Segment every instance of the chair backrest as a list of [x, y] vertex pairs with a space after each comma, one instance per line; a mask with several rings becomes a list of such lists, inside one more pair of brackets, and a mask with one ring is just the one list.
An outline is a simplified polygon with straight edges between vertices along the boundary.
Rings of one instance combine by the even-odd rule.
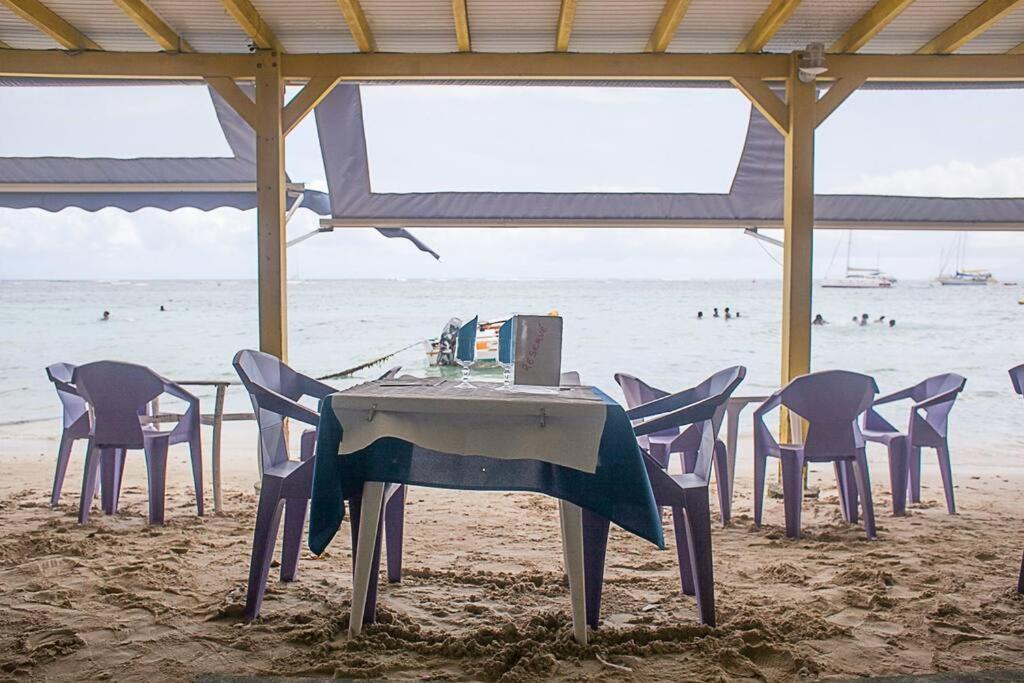
[[878, 387], [873, 377], [839, 369], [806, 374], [794, 379], [781, 391], [780, 400], [782, 405], [807, 421], [807, 434], [803, 444], [805, 457], [843, 455], [851, 455], [855, 449], [862, 448], [865, 443], [856, 419], [871, 406]]
[[1012, 386], [1017, 394], [1024, 396], [1024, 364], [1022, 364], [1009, 370]]
[[636, 377], [627, 373], [616, 373], [613, 377], [623, 392], [626, 402], [627, 409], [632, 408], [668, 395], [668, 392], [655, 388]]
[[[924, 421], [929, 429], [923, 429], [919, 418], [912, 417], [915, 445], [923, 439], [921, 445], [934, 445], [933, 440], [927, 436], [933, 436], [939, 439], [945, 438], [948, 430], [948, 416], [959, 395], [965, 387], [966, 379], [961, 375], [954, 373], [946, 373], [931, 377], [921, 382], [913, 388], [912, 397], [916, 404], [946, 395], [946, 399], [924, 406]], [[927, 435], [922, 432], [934, 432], [934, 435]]]
[[46, 369], [46, 373], [49, 379], [54, 385], [63, 409], [63, 427], [68, 428], [88, 414], [88, 407], [86, 401], [79, 394], [72, 381], [75, 365], [61, 362], [50, 365]]
[[93, 437], [98, 447], [142, 448], [144, 442], [142, 428], [139, 416], [145, 414], [147, 404], [163, 393], [165, 380], [150, 369], [141, 365], [112, 361], [98, 361], [75, 367], [72, 376], [73, 383], [92, 409], [93, 425]]
[[297, 401], [303, 394], [298, 379], [300, 374], [275, 356], [255, 350], [240, 350], [234, 357], [232, 363], [243, 385], [249, 394], [259, 431], [260, 455], [264, 470], [289, 460], [288, 445], [284, 429], [284, 416], [266, 407], [261, 400], [261, 395], [266, 391], [281, 395], [292, 401]]

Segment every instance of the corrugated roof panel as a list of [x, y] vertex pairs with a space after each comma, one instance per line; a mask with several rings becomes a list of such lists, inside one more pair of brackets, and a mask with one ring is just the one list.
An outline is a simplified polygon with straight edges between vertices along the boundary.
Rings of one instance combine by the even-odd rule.
[[959, 50], [958, 54], [995, 54], [1004, 53], [1024, 42], [1024, 7], [1009, 12], [1006, 16], [985, 32]]
[[669, 45], [667, 52], [705, 53], [733, 52], [769, 4], [770, 0], [693, 0], [677, 31], [675, 39]]
[[827, 47], [840, 37], [865, 13], [873, 7], [878, 0], [804, 0], [764, 48], [766, 52], [787, 53], [806, 47], [809, 42], [821, 42]]
[[275, 34], [285, 51], [300, 53], [345, 53], [358, 51], [349, 29], [336, 0], [252, 0], [254, 6]]
[[148, 0], [149, 6], [173, 29], [188, 41], [199, 52], [214, 52], [237, 53], [248, 51], [248, 37], [240, 27], [219, 2], [212, 0]]
[[569, 46], [571, 52], [618, 52], [635, 53], [643, 51], [657, 22], [665, 0], [582, 0], [578, 3]]
[[121, 51], [159, 51], [159, 46], [151, 39], [111, 1], [97, 0], [46, 0], [45, 5], [106, 50]]
[[913, 53], [949, 27], [980, 4], [980, 0], [916, 0], [859, 51], [863, 53], [877, 53], [888, 54]]
[[520, 0], [513, 2], [506, 0], [467, 0], [467, 6], [473, 50], [483, 52], [545, 52], [553, 50], [560, 7], [560, 0]]
[[61, 46], [3, 5], [0, 5], [0, 39], [15, 48], [26, 49], [55, 49]]
[[[456, 40], [451, 0], [362, 0], [362, 7], [376, 39], [379, 51], [387, 52], [458, 52]], [[475, 50], [474, 20], [472, 2], [468, 10], [471, 40]]]

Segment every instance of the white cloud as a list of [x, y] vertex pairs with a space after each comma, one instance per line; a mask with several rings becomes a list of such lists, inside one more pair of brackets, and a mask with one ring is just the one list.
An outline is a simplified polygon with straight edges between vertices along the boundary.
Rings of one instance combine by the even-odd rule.
[[880, 175], [863, 175], [856, 181], [827, 191], [845, 194], [883, 194], [917, 196], [960, 197], [1024, 197], [1024, 156], [1011, 156], [982, 165], [960, 161], [951, 161], [915, 169], [907, 169]]

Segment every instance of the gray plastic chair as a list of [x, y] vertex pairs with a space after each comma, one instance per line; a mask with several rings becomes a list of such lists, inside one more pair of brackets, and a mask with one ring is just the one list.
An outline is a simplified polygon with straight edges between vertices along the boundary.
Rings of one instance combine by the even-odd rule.
[[[936, 448], [943, 483], [948, 514], [956, 513], [948, 438], [948, 416], [958, 396], [964, 389], [966, 379], [959, 374], [949, 373], [931, 377], [915, 385], [876, 399], [864, 416], [863, 436], [867, 441], [885, 444], [888, 448], [894, 515], [904, 515], [908, 493], [911, 502], [920, 502], [921, 447]], [[913, 401], [906, 432], [901, 432], [873, 409], [880, 405], [908, 399]]]
[[[1015, 392], [1019, 395], [1024, 396], [1024, 363], [1013, 368], [1009, 372], [1012, 385]], [[1018, 593], [1024, 594], [1024, 555], [1022, 555], [1021, 569], [1019, 575], [1017, 587]]]
[[[638, 442], [663, 469], [668, 469], [672, 454], [679, 454], [684, 472], [693, 471], [700, 441], [700, 435], [695, 425], [692, 429], [685, 430], [675, 427], [638, 437]], [[732, 491], [731, 487], [732, 477], [729, 471], [726, 445], [716, 438], [714, 464], [722, 524], [727, 525], [731, 518]], [[628, 408], [633, 408], [670, 395], [665, 391], [654, 387], [634, 376], [626, 373], [618, 373], [613, 377], [622, 389]], [[696, 392], [695, 397], [712, 395], [710, 384], [717, 375], [690, 390]], [[724, 402], [714, 415], [714, 431], [717, 436], [727, 407]]]
[[[755, 525], [760, 528], [762, 519], [766, 466], [768, 457], [779, 458], [782, 464], [787, 536], [795, 539], [800, 537], [800, 520], [803, 495], [803, 469], [806, 462], [832, 462], [836, 472], [843, 515], [848, 522], [857, 522], [857, 491], [862, 500], [866, 533], [870, 540], [877, 538], [864, 440], [857, 422], [858, 417], [870, 407], [878, 388], [872, 377], [848, 371], [830, 370], [797, 377], [762, 403], [754, 413]], [[765, 415], [781, 405], [807, 421], [807, 434], [803, 444], [779, 444], [764, 422]]]
[[[258, 426], [262, 477], [254, 534], [244, 617], [251, 621], [259, 615], [278, 534], [282, 507], [286, 510], [279, 578], [285, 582], [295, 580], [313, 479], [318, 413], [297, 402], [305, 395], [320, 400], [337, 391], [332, 387], [298, 372], [274, 356], [254, 350], [241, 350], [234, 356], [232, 364], [250, 397]], [[405, 491], [403, 486], [400, 495], [393, 495], [387, 508], [388, 574], [391, 581], [400, 580], [402, 533]], [[290, 458], [285, 422], [286, 417], [315, 427], [303, 432], [300, 439], [300, 457], [297, 461]], [[358, 526], [358, 505], [350, 501], [354, 537]], [[398, 367], [386, 372], [384, 377], [395, 376]]]
[[[632, 420], [639, 444], [642, 437], [686, 426], [682, 433], [693, 439], [693, 456], [684, 474], [672, 475], [644, 449], [643, 455], [656, 505], [672, 509], [682, 592], [696, 597], [701, 623], [714, 626], [716, 622], [710, 512], [708, 491], [713, 461], [718, 457], [717, 430], [722, 421], [716, 418], [745, 376], [746, 369], [740, 365], [718, 372], [700, 385], [679, 393], [662, 397], [630, 409], [626, 414]], [[592, 628], [598, 628], [609, 525], [607, 518], [583, 509], [584, 552], [587, 622]]]
[[71, 383], [75, 366], [67, 363], [55, 363], [46, 368], [47, 377], [53, 383], [62, 406], [62, 430], [58, 450], [57, 460], [50, 503], [55, 508], [59, 503], [63, 485], [74, 442], [80, 439], [89, 439], [90, 425], [87, 403], [80, 395], [77, 388]]
[[[151, 524], [163, 524], [168, 446], [176, 444], [189, 443], [198, 514], [202, 517], [204, 510], [199, 402], [195, 396], [145, 366], [113, 361], [98, 361], [74, 368], [71, 381], [92, 409], [93, 421], [85, 464], [85, 473], [80, 501], [79, 523], [87, 523], [97, 482], [96, 478], [103, 459], [103, 507], [107, 514], [116, 514], [126, 451], [141, 449], [145, 452], [149, 489], [149, 520]], [[167, 431], [160, 431], [149, 425], [143, 426], [140, 420], [150, 402], [165, 393], [188, 403], [188, 407], [173, 428]]]

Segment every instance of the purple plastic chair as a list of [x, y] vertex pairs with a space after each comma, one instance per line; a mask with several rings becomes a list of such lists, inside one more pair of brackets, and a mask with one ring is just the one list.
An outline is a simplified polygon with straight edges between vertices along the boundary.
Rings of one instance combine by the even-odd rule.
[[[737, 365], [717, 373], [697, 387], [650, 401], [628, 410], [627, 415], [634, 423], [634, 430], [639, 442], [646, 436], [686, 426], [693, 445], [691, 465], [684, 474], [672, 475], [644, 448], [643, 455], [656, 505], [672, 509], [682, 592], [696, 597], [701, 623], [714, 626], [716, 622], [710, 512], [708, 489], [712, 468], [717, 452], [717, 429], [721, 421], [716, 418], [732, 393], [745, 377], [746, 369]], [[605, 518], [584, 508], [583, 521], [587, 623], [592, 628], [598, 628], [609, 523]]]
[[[1019, 395], [1024, 396], [1024, 364], [1011, 368], [1009, 372], [1014, 391]], [[1022, 556], [1021, 570], [1019, 575], [1017, 589], [1018, 593], [1024, 594], [1024, 556]]]
[[[117, 510], [125, 457], [128, 450], [143, 449], [146, 459], [149, 489], [149, 524], [164, 524], [167, 454], [169, 445], [189, 443], [198, 514], [202, 517], [204, 510], [199, 402], [195, 396], [143, 366], [113, 361], [98, 361], [74, 368], [72, 382], [92, 409], [94, 422], [90, 434], [80, 504], [79, 523], [87, 523], [100, 465], [103, 460], [103, 509], [108, 514], [114, 514]], [[175, 426], [168, 431], [160, 431], [149, 425], [143, 426], [140, 420], [150, 402], [165, 393], [188, 403], [188, 407]]]
[[75, 366], [67, 363], [56, 363], [46, 367], [46, 373], [49, 379], [54, 385], [63, 408], [63, 424], [50, 503], [54, 507], [58, 506], [74, 441], [80, 439], [89, 439], [90, 425], [87, 403], [80, 395], [77, 388], [71, 383]]
[[[685, 431], [675, 427], [645, 436], [638, 437], [638, 442], [663, 469], [668, 469], [672, 454], [680, 454], [684, 472], [693, 471], [699, 443], [700, 436], [696, 427]], [[728, 461], [726, 447], [720, 440], [716, 440], [714, 462], [715, 477], [718, 484], [718, 495], [722, 525], [727, 525], [731, 518], [731, 505], [732, 499], [731, 482], [732, 478], [728, 472]], [[666, 391], [654, 387], [632, 375], [618, 372], [614, 377], [622, 390], [626, 400], [627, 408], [633, 408], [669, 395]], [[716, 435], [721, 425], [727, 405], [723, 403], [714, 418]], [[707, 392], [709, 379], [695, 388]]]
[[[863, 436], [867, 441], [885, 444], [888, 449], [894, 515], [903, 515], [905, 511], [908, 492], [911, 502], [920, 502], [921, 447], [936, 448], [945, 494], [948, 514], [956, 514], [948, 439], [948, 415], [966, 382], [966, 378], [954, 373], [948, 373], [929, 378], [915, 385], [876, 399], [864, 416]], [[913, 400], [906, 433], [901, 432], [874, 410], [877, 406], [907, 399]]]
[[[852, 523], [857, 521], [857, 491], [863, 502], [864, 521], [868, 540], [875, 540], [876, 532], [864, 438], [857, 423], [857, 418], [870, 407], [878, 388], [874, 378], [849, 371], [831, 370], [804, 375], [794, 379], [759, 406], [753, 415], [754, 427], [755, 499], [754, 508], [755, 526], [761, 527], [767, 457], [780, 458], [782, 466], [787, 536], [795, 539], [800, 537], [800, 520], [803, 495], [803, 470], [805, 463], [832, 462], [836, 472], [843, 518]], [[780, 406], [785, 407], [808, 422], [807, 434], [803, 444], [779, 444], [764, 423], [765, 414]]]
[[[254, 533], [244, 617], [250, 621], [259, 616], [280, 525], [281, 509], [286, 508], [282, 550], [280, 579], [285, 582], [295, 581], [313, 479], [318, 413], [297, 402], [304, 396], [322, 399], [336, 391], [333, 387], [297, 372], [274, 356], [254, 350], [240, 350], [231, 362], [250, 397], [258, 426], [262, 479]], [[401, 507], [394, 495], [388, 505], [388, 574], [391, 581], [399, 581], [401, 564], [402, 516], [404, 509], [404, 488], [401, 493]], [[300, 439], [300, 460], [290, 460], [285, 419], [290, 418], [314, 427], [303, 432]], [[358, 505], [349, 502], [353, 513], [353, 536], [358, 528]], [[384, 374], [386, 378], [397, 373], [396, 368]]]

